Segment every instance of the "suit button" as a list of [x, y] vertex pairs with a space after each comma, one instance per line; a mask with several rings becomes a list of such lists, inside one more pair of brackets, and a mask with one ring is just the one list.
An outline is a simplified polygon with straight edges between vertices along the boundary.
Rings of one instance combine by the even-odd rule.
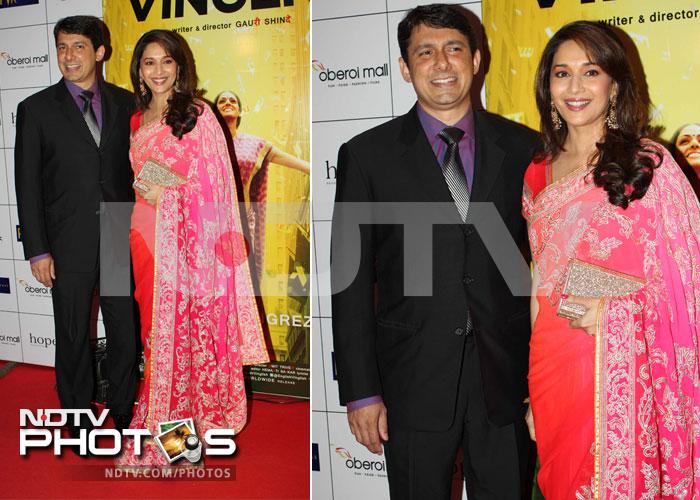
[[472, 225], [468, 225], [465, 231], [466, 236], [470, 236], [474, 233], [474, 229]]
[[460, 336], [464, 334], [464, 328], [459, 327], [455, 329], [454, 333], [455, 335]]
[[468, 275], [465, 275], [462, 280], [463, 284], [468, 285], [472, 284], [475, 280], [474, 278]]

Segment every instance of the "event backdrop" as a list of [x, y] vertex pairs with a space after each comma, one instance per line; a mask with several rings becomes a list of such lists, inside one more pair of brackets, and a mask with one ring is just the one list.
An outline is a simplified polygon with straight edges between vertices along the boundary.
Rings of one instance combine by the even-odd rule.
[[[397, 26], [407, 10], [420, 3], [415, 0], [356, 0], [351, 2], [322, 0], [313, 4], [312, 25], [313, 42], [312, 71], [313, 198], [312, 203], [313, 234], [312, 257], [315, 266], [313, 307], [312, 414], [312, 479], [314, 498], [341, 500], [368, 499], [388, 499], [385, 457], [372, 454], [357, 444], [348, 427], [345, 408], [339, 404], [332, 336], [329, 267], [330, 233], [335, 187], [337, 153], [341, 144], [361, 132], [407, 112], [416, 100], [413, 87], [402, 79], [398, 66], [399, 48], [396, 39]], [[462, 5], [481, 18], [481, 1], [467, 2], [451, 1]]]
[[[240, 132], [261, 138], [274, 147], [307, 161], [310, 153], [309, 110], [310, 106], [309, 87], [309, 0], [215, 2], [158, 0], [147, 2], [105, 1], [104, 19], [111, 31], [114, 53], [107, 67], [107, 80], [130, 89], [129, 66], [134, 46], [141, 34], [155, 28], [174, 30], [183, 36], [192, 49], [205, 98], [212, 102], [221, 91], [230, 90], [238, 95], [243, 105]], [[308, 175], [270, 163], [267, 184], [267, 202], [267, 223], [265, 228], [263, 268], [257, 271], [275, 361], [269, 365], [252, 367], [249, 371], [255, 391], [309, 397], [310, 325], [309, 283], [310, 269], [310, 184]], [[271, 216], [277, 211], [285, 212], [286, 224], [274, 224]]]
[[632, 56], [633, 61], [640, 60], [646, 80], [643, 84], [647, 87], [652, 106], [651, 111], [654, 126], [661, 128], [661, 138], [670, 139], [677, 129], [686, 123], [700, 121], [700, 102], [697, 98], [700, 80], [700, 1], [696, 0], [488, 0], [483, 3], [484, 24], [491, 44], [492, 60], [486, 83], [487, 95], [490, 110], [535, 128], [539, 125], [533, 90], [534, 74], [544, 45], [557, 29], [564, 24], [578, 19], [599, 20], [624, 31], [637, 54]]
[[[14, 182], [14, 150], [16, 109], [19, 102], [60, 79], [61, 75], [57, 66], [53, 30], [54, 22], [67, 15], [81, 13], [102, 17], [102, 0], [0, 0], [0, 147], [2, 151], [0, 158], [0, 359], [52, 366], [54, 362], [54, 332], [50, 291], [33, 278], [29, 264], [24, 258], [18, 222]], [[99, 336], [103, 336], [103, 327], [101, 320], [96, 323]]]
[[[399, 54], [395, 28], [406, 10], [422, 2], [415, 0], [388, 0], [381, 2], [363, 0], [352, 2], [321, 2], [314, 4], [312, 24], [313, 33], [312, 76], [313, 108], [313, 236], [312, 254], [317, 271], [313, 307], [313, 371], [315, 375], [312, 389], [313, 491], [319, 498], [350, 499], [359, 498], [388, 499], [385, 461], [357, 444], [348, 429], [345, 408], [339, 405], [332, 342], [329, 276], [329, 243], [338, 147], [356, 134], [408, 111], [415, 98], [412, 88], [402, 80], [397, 63]], [[700, 21], [698, 0], [485, 0], [473, 2], [457, 2], [482, 17], [486, 33], [489, 68], [486, 77], [486, 108], [534, 128], [538, 126], [533, 90], [533, 74], [545, 43], [562, 24], [575, 19], [607, 20], [628, 33], [645, 71], [655, 125], [661, 128], [661, 137], [668, 139], [683, 123], [700, 120], [700, 101], [696, 97], [700, 82]], [[338, 78], [338, 71], [344, 72], [344, 80]]]
[[[205, 97], [212, 100], [221, 90], [234, 90], [244, 103], [240, 131], [263, 138], [267, 143], [302, 160], [309, 161], [309, 0], [241, 1], [224, 6], [223, 2], [151, 0], [143, 2], [104, 1], [104, 18], [111, 30], [113, 55], [106, 65], [107, 80], [130, 89], [128, 66], [135, 42], [142, 33], [155, 27], [180, 31], [192, 48]], [[0, 0], [0, 104], [2, 133], [0, 137], [0, 166], [6, 175], [0, 175], [0, 359], [52, 365], [54, 358], [54, 337], [50, 291], [34, 280], [23, 256], [17, 219], [14, 183], [14, 143], [16, 106], [22, 99], [59, 80], [52, 29], [57, 20], [68, 15], [87, 14], [103, 17], [102, 0]], [[249, 370], [255, 391], [309, 397], [310, 318], [309, 289], [309, 177], [302, 172], [270, 164], [266, 186], [268, 221], [273, 220], [269, 212], [286, 211], [283, 224], [266, 225], [264, 268], [259, 273], [269, 339], [276, 362]], [[98, 335], [103, 331], [102, 322], [97, 321]]]

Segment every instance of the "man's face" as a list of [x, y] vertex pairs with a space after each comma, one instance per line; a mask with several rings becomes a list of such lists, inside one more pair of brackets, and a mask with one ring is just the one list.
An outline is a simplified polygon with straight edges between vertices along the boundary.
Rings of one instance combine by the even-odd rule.
[[480, 54], [477, 49], [472, 55], [468, 40], [459, 30], [448, 28], [435, 28], [421, 24], [412, 31], [407, 50], [408, 61], [399, 60], [402, 76], [406, 82], [412, 83], [417, 95], [419, 102], [426, 112], [437, 117], [444, 116], [455, 116], [458, 120], [470, 107], [470, 89], [474, 76], [478, 72], [480, 61]]
[[89, 38], [79, 34], [70, 34], [59, 31], [56, 44], [58, 65], [62, 74], [65, 79], [74, 83], [84, 89], [89, 89], [95, 81], [96, 77], [96, 64], [103, 59], [105, 51], [104, 46], [99, 46], [96, 51], [92, 43]]

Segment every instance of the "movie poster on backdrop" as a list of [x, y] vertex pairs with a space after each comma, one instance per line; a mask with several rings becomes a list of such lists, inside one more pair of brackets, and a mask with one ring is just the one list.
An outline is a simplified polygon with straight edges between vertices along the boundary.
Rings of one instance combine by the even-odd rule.
[[212, 103], [234, 145], [238, 161], [237, 180], [245, 202], [245, 219], [252, 256], [251, 265], [257, 278], [266, 320], [268, 343], [274, 352], [272, 364], [252, 367], [248, 372], [253, 390], [265, 393], [309, 397], [310, 330], [309, 289], [310, 279], [309, 84], [310, 9], [308, 0], [242, 0], [230, 2], [152, 0], [144, 2], [104, 2], [104, 19], [111, 28], [113, 55], [107, 66], [107, 80], [130, 89], [129, 65], [134, 46], [142, 33], [155, 28], [173, 30], [184, 37], [192, 49], [205, 99]]
[[700, 54], [700, 2], [694, 0], [484, 0], [482, 7], [485, 27], [492, 59], [486, 82], [487, 101], [489, 110], [538, 130], [539, 124], [534, 95], [534, 77], [540, 55], [546, 43], [560, 27], [569, 22], [581, 19], [600, 21], [625, 32], [623, 43], [628, 43], [628, 50], [638, 74], [646, 76], [642, 86], [651, 104], [652, 127], [659, 139], [670, 140], [679, 128], [688, 123], [700, 122], [700, 102], [697, 98], [697, 90], [700, 86], [700, 67], [696, 64]]

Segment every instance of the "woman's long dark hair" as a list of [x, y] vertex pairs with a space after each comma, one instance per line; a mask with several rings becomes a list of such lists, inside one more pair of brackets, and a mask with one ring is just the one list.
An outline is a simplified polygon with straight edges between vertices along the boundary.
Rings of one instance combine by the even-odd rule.
[[597, 146], [598, 151], [594, 160], [593, 179], [596, 186], [603, 187], [608, 194], [610, 203], [626, 209], [630, 202], [644, 196], [653, 178], [653, 170], [659, 166], [662, 160], [662, 153], [655, 148], [641, 144], [642, 135], [648, 127], [649, 119], [648, 110], [643, 106], [631, 67], [622, 44], [619, 39], [609, 27], [601, 23], [586, 21], [576, 21], [562, 27], [549, 41], [544, 50], [537, 71], [535, 84], [536, 100], [541, 120], [541, 127], [546, 155], [556, 158], [564, 149], [564, 143], [568, 133], [567, 124], [562, 120], [562, 127], [557, 131], [552, 123], [551, 112], [550, 76], [556, 50], [566, 41], [574, 41], [586, 52], [590, 59], [611, 77], [617, 88], [616, 106], [619, 128], [615, 129], [606, 126], [605, 135]]
[[203, 112], [203, 105], [195, 101], [202, 94], [197, 89], [197, 77], [194, 59], [188, 45], [182, 36], [171, 31], [156, 29], [146, 33], [139, 39], [134, 50], [130, 67], [130, 76], [135, 93], [137, 108], [142, 111], [148, 108], [153, 96], [148, 87], [144, 85], [145, 93], [141, 92], [139, 69], [144, 50], [151, 43], [156, 43], [162, 47], [166, 53], [174, 59], [178, 68], [178, 74], [175, 86], [171, 95], [168, 100], [168, 105], [165, 114], [165, 123], [171, 127], [173, 135], [180, 139], [194, 128], [198, 117]]

